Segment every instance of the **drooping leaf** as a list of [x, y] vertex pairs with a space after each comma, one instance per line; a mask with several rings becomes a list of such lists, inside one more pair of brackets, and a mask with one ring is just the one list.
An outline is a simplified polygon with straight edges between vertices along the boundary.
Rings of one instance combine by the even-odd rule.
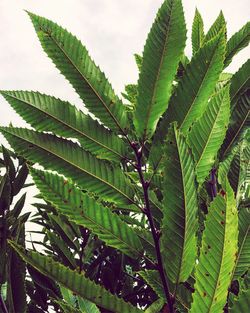
[[100, 313], [100, 311], [94, 303], [80, 297], [78, 297], [78, 301], [79, 307], [81, 311], [81, 312], [92, 313]]
[[[145, 139], [150, 138], [153, 134], [160, 116], [164, 113], [167, 108], [169, 99], [171, 94], [173, 80], [177, 71], [178, 64], [182, 55], [185, 46], [186, 30], [182, 5], [180, 0], [165, 0], [158, 12], [155, 20], [149, 34], [144, 48], [142, 64], [138, 84], [138, 98], [134, 118], [134, 122], [135, 128], [139, 137]], [[176, 40], [176, 34], [178, 34], [178, 40]]]
[[240, 51], [244, 48], [248, 46], [250, 39], [250, 22], [247, 22], [244, 26], [229, 39], [227, 43], [226, 50], [226, 54], [224, 63], [224, 67], [227, 67], [231, 62], [234, 56]]
[[233, 280], [238, 279], [249, 269], [250, 265], [250, 213], [249, 208], [241, 208], [239, 212], [239, 230], [238, 249], [237, 256], [235, 265], [233, 273]]
[[209, 41], [216, 36], [223, 30], [225, 40], [226, 38], [226, 22], [222, 11], [220, 11], [220, 12], [214, 23], [212, 24], [204, 38], [203, 43], [204, 44]]
[[127, 118], [125, 108], [120, 100], [115, 94], [110, 84], [102, 71], [95, 64], [89, 55], [88, 51], [76, 37], [55, 23], [49, 20], [31, 13], [28, 13], [32, 21], [43, 49], [52, 60], [55, 65], [70, 83], [79, 95], [88, 109], [107, 126], [114, 131], [121, 133], [127, 127]]
[[161, 298], [157, 300], [150, 305], [145, 311], [145, 313], [156, 313], [160, 312], [164, 305], [164, 303], [163, 298], [162, 300]]
[[155, 147], [151, 149], [150, 155], [150, 159], [153, 166], [157, 166], [160, 158], [162, 154], [159, 151], [165, 139], [169, 125], [172, 121], [177, 121], [179, 127], [185, 135], [189, 128], [203, 113], [207, 106], [210, 97], [219, 78], [223, 65], [225, 46], [225, 40], [223, 35], [221, 32], [220, 34], [207, 43], [195, 54], [190, 62], [187, 66], [183, 76], [178, 85], [175, 92], [171, 98], [168, 110], [160, 122], [154, 137], [153, 144]]
[[202, 45], [204, 38], [204, 27], [203, 20], [197, 8], [196, 7], [195, 14], [192, 26], [192, 49], [193, 55], [199, 50]]
[[117, 167], [113, 167], [103, 160], [99, 160], [89, 153], [84, 150], [77, 144], [67, 140], [48, 134], [41, 133], [26, 129], [2, 127], [1, 131], [9, 142], [15, 149], [18, 153], [28, 159], [29, 161], [36, 162], [48, 169], [57, 171], [61, 174], [72, 179], [73, 181], [84, 189], [96, 193], [101, 196], [104, 200], [111, 201], [118, 203], [128, 203], [132, 201], [133, 191], [121, 170]]
[[100, 158], [111, 159], [121, 159], [125, 154], [126, 147], [123, 141], [117, 136], [94, 120], [89, 116], [78, 110], [68, 102], [36, 92], [22, 91], [1, 91], [1, 93], [18, 114], [28, 123], [38, 131], [50, 131], [58, 135], [68, 138], [74, 138], [78, 139], [84, 149], [96, 155]]
[[99, 285], [98, 285], [83, 275], [71, 270], [59, 263], [54, 261], [51, 257], [45, 256], [37, 252], [31, 251], [25, 251], [24, 249], [13, 242], [10, 242], [11, 245], [15, 250], [24, 260], [43, 274], [56, 281], [76, 294], [91, 301], [95, 303], [101, 307], [111, 311], [115, 313], [138, 313], [142, 311], [133, 306], [129, 303], [118, 297], [113, 295]]
[[198, 211], [197, 194], [195, 181], [194, 164], [190, 149], [181, 133], [176, 129], [176, 125], [170, 128], [166, 141], [164, 151], [166, 156], [164, 160], [163, 207], [163, 214], [164, 214], [162, 226], [161, 249], [167, 274], [173, 283], [178, 284], [187, 280], [193, 269], [195, 264], [195, 260], [197, 252], [197, 238], [196, 233], [198, 229]]
[[222, 144], [226, 134], [227, 125], [229, 124], [230, 108], [229, 85], [227, 85], [213, 96], [208, 105], [204, 113], [194, 124], [188, 136], [189, 144], [192, 149], [195, 161], [196, 161], [196, 170], [197, 180], [201, 185], [209, 174], [209, 173], [214, 163], [219, 149]]
[[66, 185], [63, 177], [47, 172], [40, 171], [32, 169], [31, 173], [36, 185], [45, 199], [53, 204], [61, 214], [65, 215], [72, 221], [78, 225], [81, 225], [89, 229], [108, 245], [117, 249], [118, 249], [132, 258], [137, 258], [141, 256], [143, 252], [140, 240], [134, 231], [114, 213], [108, 208], [98, 204], [95, 199], [82, 192], [71, 183], [69, 181]]
[[195, 271], [195, 291], [193, 295], [193, 302], [191, 306], [190, 313], [204, 312], [205, 313], [222, 312], [224, 306], [227, 300], [228, 289], [231, 281], [233, 268], [235, 263], [237, 249], [238, 223], [236, 204], [233, 191], [226, 179], [223, 187], [225, 191], [225, 197], [218, 195], [211, 203], [205, 224], [205, 229], [202, 238], [202, 245], [198, 264]]

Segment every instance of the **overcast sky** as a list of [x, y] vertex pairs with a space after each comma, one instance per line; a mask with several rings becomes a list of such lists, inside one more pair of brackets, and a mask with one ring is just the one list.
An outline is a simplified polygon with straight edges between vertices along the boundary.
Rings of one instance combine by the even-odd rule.
[[[156, 12], [163, 0], [0, 0], [0, 89], [5, 90], [35, 90], [56, 96], [69, 101], [78, 106], [82, 106], [81, 102], [69, 84], [60, 74], [42, 50], [30, 20], [24, 9], [51, 19], [66, 28], [82, 40], [96, 62], [106, 74], [117, 92], [120, 93], [126, 83], [137, 82], [137, 71], [133, 55], [135, 53], [141, 53], [146, 37], [154, 18]], [[197, 6], [203, 17], [206, 31], [222, 9], [227, 22], [228, 38], [240, 28], [250, 19], [249, 0], [209, 0], [184, 0], [183, 3], [188, 31], [188, 44], [186, 52], [189, 56], [191, 51], [190, 40], [190, 32], [195, 9]], [[25, 125], [22, 121], [13, 111], [4, 99], [0, 97], [0, 125], [8, 125], [10, 121], [16, 126]], [[228, 70], [235, 72], [249, 55], [249, 48], [237, 56]], [[31, 191], [29, 198], [33, 197]], [[4, 142], [1, 136], [0, 141]]]

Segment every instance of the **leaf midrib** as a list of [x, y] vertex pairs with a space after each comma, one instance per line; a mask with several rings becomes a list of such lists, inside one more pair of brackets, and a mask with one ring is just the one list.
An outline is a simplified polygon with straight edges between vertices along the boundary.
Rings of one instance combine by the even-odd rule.
[[[117, 126], [124, 135], [124, 131], [120, 125], [116, 118], [107, 106], [103, 99], [102, 98], [92, 85], [89, 81], [75, 64], [73, 60], [71, 60], [71, 59], [66, 52], [58, 43], [56, 39], [50, 34], [52, 33], [46, 32], [43, 28], [42, 31], [49, 37], [50, 37], [57, 47], [58, 47], [68, 60], [71, 65], [75, 68], [80, 75], [87, 83], [90, 88], [91, 89], [102, 104], [105, 109], [111, 117]], [[74, 89], [76, 88], [73, 85]], [[42, 27], [41, 24], [40, 27]], [[89, 55], [88, 56], [90, 59]], [[92, 59], [91, 61], [93, 62]], [[86, 52], [87, 54], [87, 51]]]
[[[116, 187], [112, 185], [108, 182], [103, 180], [99, 177], [87, 171], [75, 164], [70, 161], [68, 161], [64, 158], [61, 156], [59, 156], [55, 153], [48, 149], [44, 147], [42, 147], [38, 144], [33, 142], [26, 138], [22, 138], [20, 135], [16, 134], [14, 134], [5, 130], [3, 130], [13, 136], [15, 136], [20, 139], [26, 141], [31, 144], [36, 146], [41, 149], [53, 155], [58, 158], [74, 167], [75, 167], [79, 170], [86, 173], [101, 182], [107, 185], [122, 195], [131, 202], [133, 203], [135, 202], [131, 199], [129, 197]], [[89, 152], [87, 152], [83, 150], [83, 152], [87, 153]]]
[[198, 90], [195, 95], [187, 112], [182, 122], [179, 127], [181, 129], [187, 118], [190, 112], [193, 108], [194, 107], [194, 103], [196, 102], [198, 97], [200, 93], [200, 90], [203, 88], [205, 79], [206, 79], [208, 73], [211, 68], [211, 64], [212, 64], [215, 57], [215, 55], [218, 49], [218, 46], [220, 42], [219, 37], [217, 43], [217, 44], [215, 48], [214, 49], [212, 57], [209, 62], [208, 65], [207, 69], [204, 74], [200, 85]]
[[[145, 139], [146, 137], [147, 129], [149, 121], [151, 110], [152, 112], [153, 105], [155, 100], [157, 87], [157, 83], [159, 80], [159, 78], [166, 50], [167, 46], [167, 40], [169, 36], [170, 27], [169, 26], [165, 35], [165, 39], [164, 46], [163, 48], [161, 57], [160, 62], [157, 73], [156, 78], [153, 89], [153, 93], [151, 103], [151, 105], [149, 105], [149, 110], [147, 111], [145, 127], [143, 138]], [[171, 20], [174, 5], [175, 5], [173, 1], [172, 4], [169, 16], [169, 25]]]
[[82, 132], [78, 129], [66, 123], [62, 120], [58, 119], [55, 115], [51, 115], [49, 112], [45, 111], [29, 102], [25, 100], [19, 98], [11, 94], [4, 92], [4, 94], [18, 101], [20, 101], [36, 109], [42, 113], [49, 116], [50, 118], [54, 119], [59, 123], [61, 123], [67, 127], [73, 129], [73, 131], [77, 132], [78, 133], [82, 136], [87, 138], [92, 141], [115, 154], [116, 154], [121, 158], [123, 158], [123, 156], [117, 152], [111, 149], [110, 147], [106, 146], [100, 142], [96, 141], [95, 138], [90, 137], [85, 133]]
[[[87, 211], [83, 210], [84, 214], [84, 218], [85, 218], [91, 222], [93, 224], [98, 226], [99, 228], [99, 229], [103, 230], [107, 233], [110, 234], [123, 244], [128, 248], [135, 252], [136, 255], [138, 255], [138, 251], [137, 249], [130, 246], [129, 245], [128, 243], [124, 241], [119, 237], [111, 231], [110, 231], [106, 228], [102, 227], [103, 225], [98, 223], [94, 220], [89, 217], [91, 216], [86, 215], [86, 212]], [[63, 198], [61, 194], [55, 190], [53, 185], [48, 184], [46, 180], [43, 180], [43, 178], [39, 175], [38, 175], [41, 180], [41, 181], [45, 182], [43, 183], [52, 189], [54, 191], [54, 195], [57, 195], [62, 201], [63, 203]], [[71, 221], [76, 223], [76, 218], [74, 221], [74, 217], [70, 214], [65, 213], [69, 218]], [[52, 201], [57, 207], [59, 211], [61, 210], [59, 204]], [[48, 195], [47, 197], [45, 192], [44, 194], [44, 197], [48, 199], [48, 201], [50, 201]], [[78, 217], [81, 216], [79, 213], [77, 213]], [[80, 194], [80, 198], [82, 198], [81, 196]], [[72, 201], [69, 202], [72, 203]]]

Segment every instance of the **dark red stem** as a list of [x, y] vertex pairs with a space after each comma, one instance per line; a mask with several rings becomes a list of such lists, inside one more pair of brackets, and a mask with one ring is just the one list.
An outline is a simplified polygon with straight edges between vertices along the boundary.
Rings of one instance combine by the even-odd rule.
[[145, 205], [143, 211], [146, 215], [148, 219], [155, 246], [157, 260], [157, 264], [156, 266], [160, 275], [168, 305], [169, 313], [174, 313], [174, 309], [173, 304], [174, 302], [170, 293], [169, 287], [168, 284], [163, 265], [162, 258], [160, 250], [160, 233], [155, 226], [154, 220], [150, 209], [149, 195], [148, 192], [149, 186], [149, 182], [144, 179], [142, 168], [142, 147], [137, 148], [139, 147], [135, 144], [132, 144], [132, 148], [134, 149], [137, 161], [137, 167], [136, 167], [139, 175], [143, 190]]

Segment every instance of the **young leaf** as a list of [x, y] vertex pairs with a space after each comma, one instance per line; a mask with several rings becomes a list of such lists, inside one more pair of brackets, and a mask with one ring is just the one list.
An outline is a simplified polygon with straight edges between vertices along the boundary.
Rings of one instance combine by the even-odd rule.
[[231, 62], [234, 56], [240, 51], [244, 48], [248, 46], [250, 39], [250, 22], [248, 22], [237, 32], [228, 40], [226, 48], [226, 52], [224, 64], [224, 67], [227, 67]]
[[192, 47], [193, 55], [199, 50], [202, 45], [204, 38], [204, 27], [203, 20], [197, 8], [196, 7], [192, 28]]
[[223, 30], [224, 34], [225, 41], [226, 39], [226, 22], [223, 14], [221, 10], [220, 12], [214, 23], [212, 25], [205, 36], [203, 43], [204, 44], [209, 41], [216, 36]]
[[167, 108], [172, 89], [172, 84], [177, 71], [177, 68], [185, 46], [186, 34], [186, 29], [182, 5], [180, 0], [165, 0], [158, 12], [154, 23], [148, 36], [144, 49], [143, 56], [143, 60], [139, 77], [138, 86], [138, 99], [134, 117], [134, 122], [135, 128], [139, 137], [145, 139], [150, 138], [153, 134], [160, 116], [164, 113]]
[[229, 85], [227, 85], [213, 96], [208, 105], [204, 113], [194, 124], [188, 136], [189, 145], [192, 149], [195, 161], [196, 161], [196, 170], [197, 180], [201, 185], [209, 174], [209, 173], [215, 161], [216, 156], [219, 149], [225, 137], [226, 133], [226, 129], [229, 122], [230, 110]]
[[238, 251], [235, 265], [233, 273], [233, 280], [238, 279], [249, 269], [250, 265], [250, 213], [249, 208], [241, 208], [239, 212], [239, 234], [238, 247]]
[[38, 36], [41, 44], [44, 50], [59, 70], [72, 85], [83, 101], [86, 107], [110, 129], [120, 133], [127, 127], [127, 121], [126, 110], [120, 99], [116, 96], [110, 84], [102, 71], [95, 64], [89, 55], [87, 50], [77, 38], [61, 27], [49, 20], [28, 12]]
[[218, 195], [213, 201], [210, 206], [206, 221], [202, 239], [202, 245], [200, 253], [199, 262], [196, 268], [195, 275], [195, 291], [193, 295], [193, 302], [191, 306], [190, 313], [204, 312], [205, 313], [222, 312], [224, 306], [226, 302], [227, 298], [228, 289], [230, 285], [237, 252], [238, 222], [236, 204], [233, 191], [227, 180], [224, 182], [225, 197]]
[[188, 131], [189, 127], [202, 115], [207, 106], [210, 97], [219, 78], [223, 65], [225, 46], [225, 41], [223, 33], [221, 33], [204, 45], [193, 57], [191, 61], [187, 66], [183, 76], [170, 100], [168, 111], [164, 116], [158, 127], [154, 137], [153, 144], [155, 146], [150, 153], [150, 161], [155, 166], [158, 164], [162, 154], [159, 151], [165, 139], [169, 125], [172, 121], [177, 121], [179, 127], [185, 135]]
[[84, 189], [101, 195], [104, 200], [111, 201], [118, 203], [129, 203], [133, 202], [133, 190], [119, 167], [113, 167], [108, 163], [102, 160], [99, 160], [89, 153], [85, 151], [77, 144], [67, 140], [48, 134], [41, 133], [26, 129], [2, 127], [0, 130], [9, 142], [19, 154], [23, 156], [32, 162], [37, 162], [47, 169], [54, 170], [70, 178], [76, 183]]
[[93, 302], [103, 308], [111, 311], [115, 313], [138, 313], [143, 311], [133, 306], [129, 303], [118, 297], [113, 295], [99, 285], [87, 278], [83, 275], [71, 270], [59, 263], [54, 261], [51, 257], [45, 256], [37, 252], [31, 251], [26, 251], [20, 246], [13, 242], [9, 242], [12, 247], [23, 259], [26, 262], [43, 274], [52, 279], [56, 281], [76, 294]]
[[50, 131], [58, 135], [68, 138], [77, 138], [86, 151], [89, 151], [100, 158], [120, 160], [125, 154], [126, 148], [124, 142], [117, 136], [94, 120], [89, 116], [78, 110], [68, 102], [36, 92], [22, 91], [0, 91], [3, 96], [20, 116], [28, 123], [38, 131]]
[[165, 144], [164, 175], [163, 191], [164, 197], [163, 204], [163, 214], [164, 214], [162, 226], [161, 250], [165, 260], [165, 266], [166, 272], [173, 283], [178, 284], [187, 280], [193, 270], [197, 253], [197, 238], [196, 233], [198, 229], [198, 211], [197, 194], [195, 182], [194, 163], [190, 150], [182, 134], [176, 129], [176, 125], [170, 128]]
[[63, 177], [47, 172], [40, 171], [32, 169], [31, 173], [36, 185], [44, 198], [55, 206], [61, 214], [65, 215], [72, 221], [78, 225], [81, 225], [89, 229], [108, 245], [117, 249], [118, 249], [132, 258], [137, 258], [141, 256], [143, 252], [140, 240], [134, 231], [115, 214], [108, 208], [97, 203], [95, 199], [85, 194], [79, 189], [69, 182], [66, 185]]

